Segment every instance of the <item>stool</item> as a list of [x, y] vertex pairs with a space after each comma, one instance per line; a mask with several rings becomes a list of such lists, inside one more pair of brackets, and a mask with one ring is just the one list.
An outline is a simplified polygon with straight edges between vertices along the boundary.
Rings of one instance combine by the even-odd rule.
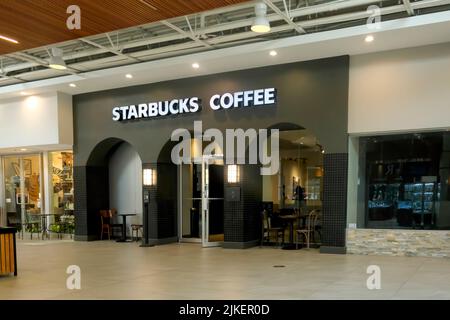
[[[133, 240], [138, 241], [139, 239], [139, 232], [142, 228], [143, 230], [143, 225], [137, 224], [131, 224], [132, 238]], [[136, 233], [136, 237], [134, 237], [134, 233]], [[141, 233], [142, 235], [142, 230]]]

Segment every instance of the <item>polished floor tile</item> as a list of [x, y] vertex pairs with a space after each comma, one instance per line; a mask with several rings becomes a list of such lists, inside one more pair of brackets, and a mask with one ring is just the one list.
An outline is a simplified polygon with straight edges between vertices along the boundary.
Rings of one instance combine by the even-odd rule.
[[[234, 250], [218, 248], [202, 248], [196, 244], [174, 244], [141, 249], [137, 243], [117, 243], [113, 241], [82, 242], [33, 240], [18, 240], [18, 255], [19, 277], [0, 277], [0, 299], [286, 299], [450, 299], [450, 259], [351, 255], [334, 255], [320, 254], [316, 249], [287, 251], [275, 248], [259, 247], [243, 250]], [[68, 290], [66, 284], [69, 275], [66, 271], [71, 264], [81, 267], [81, 290]], [[366, 283], [369, 276], [366, 268], [371, 265], [379, 266], [381, 271], [381, 290], [369, 290]]]

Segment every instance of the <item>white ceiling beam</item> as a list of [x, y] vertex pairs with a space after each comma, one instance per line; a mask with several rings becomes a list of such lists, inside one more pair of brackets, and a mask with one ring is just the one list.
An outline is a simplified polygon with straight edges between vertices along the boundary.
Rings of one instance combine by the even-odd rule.
[[189, 38], [198, 43], [208, 48], [212, 48], [212, 46], [208, 43], [198, 38], [193, 34], [191, 34], [185, 31], [171, 23], [165, 20], [162, 20], [161, 23], [166, 26], [176, 31], [181, 34], [187, 38]]
[[410, 15], [414, 15], [415, 13], [414, 14], [414, 9], [412, 8], [410, 0], [402, 0], [405, 7], [406, 12]]
[[140, 62], [140, 60], [127, 54], [122, 53], [120, 50], [118, 50], [111, 48], [106, 47], [95, 42], [87, 39], [81, 38], [82, 39], [78, 39], [81, 41], [91, 45], [92, 46], [102, 49], [107, 50], [107, 51], [119, 56], [122, 56], [130, 60], [132, 60], [136, 62]]
[[273, 0], [263, 0], [264, 3], [268, 6], [279, 16], [290, 26], [299, 33], [301, 34], [305, 34], [306, 32], [304, 29], [294, 22], [293, 21], [288, 15], [282, 12], [272, 1]]

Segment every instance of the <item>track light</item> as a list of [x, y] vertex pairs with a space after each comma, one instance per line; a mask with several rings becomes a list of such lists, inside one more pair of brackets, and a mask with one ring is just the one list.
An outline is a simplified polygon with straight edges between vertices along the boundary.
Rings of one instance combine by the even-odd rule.
[[62, 49], [56, 48], [52, 48], [52, 53], [51, 57], [49, 61], [49, 67], [53, 69], [60, 70], [66, 70], [67, 68], [66, 64], [62, 57], [63, 56], [63, 52]]
[[251, 29], [253, 32], [260, 33], [266, 33], [270, 31], [270, 23], [267, 18], [266, 16], [267, 12], [267, 5], [264, 3], [260, 2], [255, 4], [255, 19], [252, 24]]

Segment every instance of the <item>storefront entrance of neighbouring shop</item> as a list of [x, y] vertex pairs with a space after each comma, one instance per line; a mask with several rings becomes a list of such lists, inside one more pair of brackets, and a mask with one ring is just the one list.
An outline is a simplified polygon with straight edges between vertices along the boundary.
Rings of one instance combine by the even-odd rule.
[[20, 148], [13, 154], [0, 155], [0, 224], [6, 226], [17, 228], [21, 239], [32, 240], [39, 240], [73, 238], [75, 220], [74, 215], [73, 161], [73, 154], [72, 150], [56, 151], [35, 151], [31, 154], [26, 148]]
[[[278, 211], [285, 210], [291, 218], [301, 210], [307, 213], [316, 209], [322, 213], [321, 252], [345, 252], [346, 185], [347, 177], [347, 122], [348, 56], [329, 59], [275, 66], [117, 89], [74, 96], [75, 137], [75, 210], [77, 219], [76, 240], [99, 240], [99, 211], [112, 206], [112, 188], [110, 159], [124, 141], [130, 144], [139, 158], [141, 165], [136, 183], [139, 187], [121, 189], [122, 196], [132, 198], [140, 194], [142, 207], [136, 206], [136, 212], [142, 210], [142, 220], [138, 219], [132, 224], [142, 224], [148, 244], [162, 244], [180, 241], [201, 243], [204, 247], [220, 245], [227, 248], [243, 248], [259, 245], [264, 237], [263, 209]], [[286, 218], [285, 242], [291, 241], [296, 227]], [[195, 108], [189, 112], [176, 112], [186, 100], [195, 102]], [[238, 139], [242, 133], [244, 144], [244, 155], [239, 154]], [[114, 168], [116, 176], [127, 170], [122, 165]], [[276, 149], [271, 130], [278, 130]], [[150, 111], [160, 107], [158, 115], [150, 117]], [[234, 134], [234, 145], [230, 145], [229, 132]], [[173, 154], [186, 161], [179, 162], [173, 158]], [[255, 144], [250, 143], [253, 134]]]

